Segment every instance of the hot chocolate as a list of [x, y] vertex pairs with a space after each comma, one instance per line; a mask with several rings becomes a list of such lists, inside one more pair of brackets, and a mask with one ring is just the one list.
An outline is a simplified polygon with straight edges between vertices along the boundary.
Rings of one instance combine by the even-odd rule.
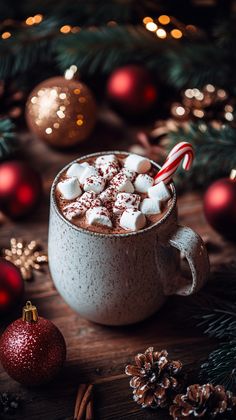
[[96, 232], [110, 234], [120, 234], [143, 229], [157, 222], [162, 218], [171, 202], [171, 189], [162, 182], [155, 185], [154, 180], [157, 170], [147, 158], [133, 154], [128, 155], [118, 154], [108, 154], [72, 163], [70, 167], [60, 176], [56, 189], [56, 199], [58, 207], [63, 216], [73, 224], [81, 228]]

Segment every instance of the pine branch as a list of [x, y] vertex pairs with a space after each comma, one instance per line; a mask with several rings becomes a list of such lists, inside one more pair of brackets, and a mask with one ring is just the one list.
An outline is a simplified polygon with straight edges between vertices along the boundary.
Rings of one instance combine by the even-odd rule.
[[[199, 43], [186, 43], [179, 48], [171, 49], [166, 52], [166, 58], [165, 62], [166, 72], [166, 77], [169, 85], [177, 89], [182, 89], [185, 87], [201, 87], [208, 83], [214, 84], [218, 86], [225, 87], [229, 85], [230, 78], [232, 70], [231, 65], [231, 60], [228, 59], [228, 51], [223, 48], [217, 48], [213, 41], [210, 42], [206, 40]], [[234, 83], [235, 81], [235, 74], [234, 76]]]
[[195, 158], [191, 170], [187, 172], [180, 169], [176, 176], [175, 180], [180, 189], [189, 189], [201, 187], [205, 187], [213, 181], [213, 180], [223, 176], [229, 176], [230, 172], [236, 165], [236, 129], [233, 128], [227, 125], [223, 126], [219, 129], [216, 129], [211, 126], [199, 123], [189, 125], [189, 129], [180, 128], [176, 131], [169, 132], [170, 143], [169, 146], [170, 150], [174, 145], [180, 141], [187, 141], [191, 143], [195, 150]]
[[[115, 67], [132, 62], [144, 64], [155, 72], [158, 80], [177, 89], [189, 86], [200, 86], [208, 82], [223, 86], [236, 84], [236, 74], [231, 63], [236, 63], [236, 53], [232, 45], [235, 38], [233, 32], [229, 30], [229, 39], [221, 46], [219, 41], [223, 39], [222, 31], [217, 39], [209, 37], [201, 41], [191, 39], [175, 40], [168, 38], [162, 41], [154, 34], [146, 30], [141, 24], [145, 8], [147, 13], [149, 3], [144, 0], [140, 2], [130, 0], [125, 8], [122, 0], [115, 0], [103, 3], [94, 0], [91, 2], [80, 2], [83, 6], [72, 3], [66, 8], [64, 3], [59, 13], [60, 6], [56, 8], [51, 18], [47, 18], [39, 25], [28, 27], [21, 25], [16, 29], [12, 29], [12, 37], [7, 40], [0, 40], [0, 78], [13, 77], [17, 74], [31, 70], [33, 66], [37, 66], [49, 62], [54, 66], [58, 64], [61, 70], [65, 70], [70, 64], [76, 64], [82, 73], [91, 75], [111, 72]], [[60, 27], [65, 24], [81, 26], [80, 33], [61, 35]], [[114, 27], [106, 26], [108, 20], [117, 20], [118, 24]], [[154, 1], [150, 0], [150, 9], [155, 6]], [[97, 27], [90, 29], [91, 24]]]
[[8, 119], [1, 119], [0, 122], [0, 160], [2, 160], [7, 157], [14, 153], [18, 148], [18, 143], [15, 137], [14, 128], [15, 128], [13, 123]]
[[83, 30], [77, 34], [72, 34], [65, 37], [59, 37], [56, 48], [57, 52], [57, 60], [62, 70], [75, 63], [82, 73], [93, 75], [97, 73], [109, 73], [116, 67], [126, 63], [130, 63], [131, 56], [133, 62], [145, 63], [146, 67], [155, 68], [158, 62], [160, 67], [162, 61], [160, 54], [162, 51], [163, 55], [168, 43], [172, 45], [177, 43], [168, 41], [164, 44], [142, 26], [123, 26], [119, 25], [114, 27], [104, 27], [97, 30]]
[[190, 319], [191, 326], [194, 325], [201, 328], [210, 337], [224, 340], [208, 357], [207, 361], [201, 366], [200, 376], [202, 380], [224, 385], [231, 391], [236, 391], [236, 297], [236, 264], [229, 264], [221, 267], [211, 275], [207, 285], [203, 290], [196, 295], [184, 300], [181, 304], [181, 312], [185, 319]]
[[219, 339], [227, 337], [236, 337], [236, 305], [229, 305], [229, 309], [214, 309], [212, 313], [207, 313], [206, 315], [202, 315], [196, 316], [197, 319], [201, 318], [201, 322], [198, 323], [197, 326], [206, 328], [205, 329], [204, 333], [210, 337], [214, 337]]
[[60, 23], [54, 19], [45, 19], [42, 24], [35, 27], [19, 27], [11, 38], [6, 41], [4, 40], [0, 40], [0, 79], [6, 79], [29, 71], [34, 65], [42, 65], [49, 62], [52, 66], [54, 49], [54, 41], [55, 35], [58, 35], [57, 26]]
[[20, 16], [32, 16], [38, 13], [44, 14], [42, 15], [59, 17], [64, 19], [64, 24], [70, 24], [74, 21], [76, 21], [77, 25], [100, 25], [105, 24], [112, 19], [119, 23], [136, 22], [145, 16], [153, 13], [157, 14], [167, 10], [166, 8], [172, 3], [168, 0], [162, 2], [154, 0], [102, 0], [78, 0], [74, 2], [68, 2], [68, 0], [44, 0], [42, 3], [42, 0], [26, 0], [20, 3], [15, 0], [8, 0], [8, 4], [4, 5], [6, 9], [5, 16], [7, 18], [17, 18]]
[[222, 344], [220, 348], [212, 352], [209, 356], [208, 361], [204, 363], [201, 367], [201, 378], [216, 385], [216, 384], [220, 384], [225, 386], [229, 390], [236, 393], [236, 338], [229, 342]]
[[206, 83], [215, 83], [223, 87], [231, 69], [230, 64], [225, 58], [225, 49], [216, 49], [212, 42], [199, 43], [192, 41], [181, 42], [168, 39], [163, 41], [157, 38], [154, 34], [149, 32], [142, 26], [124, 26], [120, 25], [113, 27], [105, 27], [92, 31], [88, 30], [84, 30], [79, 33], [60, 38], [57, 43], [58, 59], [60, 66], [63, 70], [71, 64], [76, 64], [83, 73], [95, 74], [96, 73], [107, 73], [111, 71], [116, 67], [130, 62], [131, 56], [133, 62], [141, 62], [156, 72], [158, 79], [178, 89], [188, 85], [193, 86], [201, 86]]
[[210, 337], [222, 339], [223, 338], [236, 337], [236, 264], [231, 264], [229, 265], [223, 265], [214, 272], [211, 275], [205, 288], [196, 295], [193, 296], [183, 302], [185, 312], [190, 315], [192, 320], [195, 320], [197, 326], [202, 328], [204, 332]]

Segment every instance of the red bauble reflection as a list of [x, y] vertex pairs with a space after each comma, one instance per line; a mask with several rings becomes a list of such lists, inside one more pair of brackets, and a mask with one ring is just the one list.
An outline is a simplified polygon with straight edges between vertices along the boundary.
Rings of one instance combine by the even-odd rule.
[[30, 212], [34, 207], [38, 201], [42, 190], [42, 186], [41, 179], [37, 172], [26, 164], [22, 162], [15, 161], [0, 163], [0, 210], [5, 213], [9, 217], [15, 219], [21, 218]]
[[107, 83], [107, 95], [111, 102], [122, 111], [129, 114], [138, 115], [149, 110], [153, 105], [157, 98], [157, 89], [148, 70], [143, 67], [136, 65], [130, 65], [119, 68], [112, 73]]
[[0, 258], [0, 314], [4, 314], [15, 308], [21, 301], [24, 293], [24, 283], [20, 272], [18, 268], [10, 262], [5, 260], [4, 258]]
[[236, 240], [236, 180], [234, 179], [225, 178], [217, 181], [212, 184], [208, 189], [205, 194], [204, 201], [204, 209], [206, 217], [210, 225], [217, 231], [227, 238]]

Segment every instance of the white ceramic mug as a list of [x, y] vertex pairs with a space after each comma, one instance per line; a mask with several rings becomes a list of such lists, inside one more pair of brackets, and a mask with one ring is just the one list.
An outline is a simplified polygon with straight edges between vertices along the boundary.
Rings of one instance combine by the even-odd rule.
[[[57, 207], [55, 196], [55, 189], [61, 174], [69, 165], [58, 174], [53, 183], [51, 191], [49, 234], [49, 265], [52, 277], [59, 292], [68, 304], [76, 311], [89, 320], [108, 325], [121, 325], [133, 323], [140, 321], [151, 315], [158, 310], [170, 294], [189, 295], [200, 289], [203, 285], [208, 275], [209, 269], [209, 261], [205, 246], [199, 235], [189, 228], [179, 226], [177, 222], [176, 201], [176, 192], [173, 182], [171, 186], [173, 196], [171, 204], [167, 212], [159, 222], [139, 231], [120, 234], [104, 234], [93, 232], [77, 227], [64, 218]], [[185, 256], [189, 264], [192, 276], [191, 282], [185, 279], [181, 273], [180, 266], [180, 252]], [[111, 152], [91, 154], [76, 161], [111, 153], [119, 154], [124, 152]], [[151, 162], [158, 169], [157, 163]]]

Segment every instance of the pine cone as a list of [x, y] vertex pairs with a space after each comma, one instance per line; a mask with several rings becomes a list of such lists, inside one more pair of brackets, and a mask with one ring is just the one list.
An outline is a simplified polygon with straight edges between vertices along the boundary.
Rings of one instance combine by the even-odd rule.
[[7, 392], [2, 392], [4, 393], [0, 393], [0, 413], [9, 414], [13, 414], [20, 406], [21, 401], [19, 397], [17, 395], [11, 394]]
[[182, 368], [182, 365], [180, 361], [172, 361], [168, 360], [168, 354], [166, 350], [163, 350], [159, 352], [154, 352], [153, 346], [146, 350], [144, 354], [138, 354], [135, 358], [136, 365], [127, 365], [125, 369], [126, 374], [132, 377], [130, 381], [130, 385], [133, 389], [133, 399], [144, 408], [149, 407], [155, 408], [158, 407], [163, 407], [167, 405], [173, 392], [180, 389], [180, 385], [177, 378]]
[[170, 413], [174, 420], [194, 420], [198, 418], [211, 419], [217, 418], [218, 419], [226, 419], [228, 414], [232, 414], [236, 407], [236, 397], [233, 397], [229, 391], [226, 391], [224, 387], [219, 385], [215, 386], [211, 384], [202, 385], [195, 384], [187, 388], [187, 394], [180, 394], [176, 396], [173, 402], [174, 403], [170, 408]]

